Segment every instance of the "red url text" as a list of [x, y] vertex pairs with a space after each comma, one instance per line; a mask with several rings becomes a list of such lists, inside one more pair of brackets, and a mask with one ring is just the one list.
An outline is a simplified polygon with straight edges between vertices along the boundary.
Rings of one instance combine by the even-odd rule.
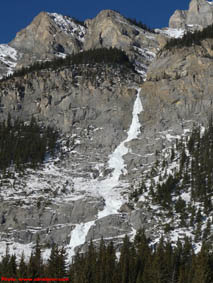
[[33, 278], [35, 279], [29, 278], [17, 278], [19, 279], [13, 278], [1, 277], [1, 281], [13, 282], [14, 281], [69, 281], [69, 278]]

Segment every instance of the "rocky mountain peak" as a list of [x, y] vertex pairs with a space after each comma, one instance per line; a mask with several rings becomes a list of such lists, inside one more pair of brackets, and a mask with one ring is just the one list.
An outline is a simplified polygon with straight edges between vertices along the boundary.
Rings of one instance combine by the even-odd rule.
[[169, 26], [172, 28], [184, 28], [192, 30], [199, 29], [201, 29], [213, 23], [213, 2], [208, 1], [204, 0], [191, 0], [190, 5], [189, 3], [189, 8], [187, 11], [177, 10], [174, 13], [171, 17], [169, 22]]
[[[117, 12], [110, 10], [102, 10], [94, 19], [86, 21], [88, 27], [88, 31], [86, 36], [85, 49], [88, 49], [96, 47], [118, 47], [125, 48], [126, 45], [130, 45], [131, 41], [128, 35], [133, 35], [128, 25], [128, 21], [122, 16]], [[139, 32], [136, 33], [139, 34]]]
[[[110, 20], [114, 19], [123, 18], [124, 20], [124, 17], [118, 12], [114, 10], [107, 9], [105, 10], [101, 10], [97, 15], [95, 18], [98, 22], [99, 21], [106, 19]], [[91, 19], [87, 19], [85, 22], [86, 24], [90, 24], [91, 20], [92, 21]]]
[[[135, 66], [135, 68], [145, 79], [147, 67], [154, 58], [157, 52], [161, 46], [165, 44], [166, 40], [164, 35], [154, 33], [144, 25], [133, 20], [126, 18], [119, 13], [113, 10], [102, 10], [95, 18], [86, 20], [84, 23], [70, 17], [54, 13], [42, 12], [34, 18], [31, 24], [19, 32], [17, 34], [14, 40], [11, 41], [8, 48], [13, 48], [17, 53], [17, 59], [14, 65], [10, 59], [13, 70], [28, 66], [39, 60], [51, 60], [57, 57], [66, 57], [66, 55], [81, 52], [79, 51], [100, 48], [108, 48], [115, 47], [124, 51]], [[12, 69], [6, 68], [3, 61], [0, 75], [4, 75], [12, 72]], [[2, 61], [0, 55], [0, 63]]]
[[53, 13], [42, 12], [34, 18], [31, 24], [19, 32], [17, 34], [14, 40], [10, 42], [10, 46], [20, 51], [24, 54], [21, 61], [18, 65], [26, 65], [36, 60], [40, 59], [50, 59], [54, 56], [64, 56], [64, 54], [69, 54], [79, 52], [82, 48], [82, 43], [85, 32], [85, 27], [77, 23], [71, 18], [67, 16], [63, 16], [59, 14]]
[[[46, 12], [41, 12], [40, 14], [35, 17], [31, 24], [24, 29], [17, 33], [15, 39], [9, 44], [13, 47], [17, 49], [24, 49], [28, 51], [33, 49], [37, 50], [37, 52], [41, 51], [41, 47], [42, 49], [45, 42], [46, 44], [50, 37], [53, 32], [53, 28], [51, 31], [51, 23], [50, 18]], [[44, 49], [48, 48], [46, 45]]]
[[136, 65], [136, 68], [144, 77], [146, 72], [147, 67], [154, 58], [159, 48], [160, 44], [160, 38], [161, 36], [144, 29], [129, 19], [126, 18], [119, 13], [115, 11], [111, 10], [103, 10], [93, 19], [84, 21], [88, 28], [85, 38], [84, 46], [84, 50], [96, 48], [107, 47], [105, 48], [115, 47], [122, 50], [126, 52], [131, 61]]

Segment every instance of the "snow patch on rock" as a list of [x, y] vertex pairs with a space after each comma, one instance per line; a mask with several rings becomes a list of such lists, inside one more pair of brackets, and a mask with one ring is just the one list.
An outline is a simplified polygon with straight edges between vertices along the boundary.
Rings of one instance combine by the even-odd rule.
[[[18, 55], [16, 49], [13, 48], [6, 44], [0, 44], [0, 62], [3, 63], [4, 66], [6, 66], [6, 75], [8, 75], [12, 74], [16, 66], [17, 62], [17, 57]], [[1, 76], [0, 78], [2, 78]]]
[[80, 41], [83, 42], [86, 31], [85, 27], [82, 25], [78, 24], [71, 18], [67, 16], [64, 16], [60, 14], [54, 13], [49, 13], [49, 15], [54, 21], [59, 28], [65, 33], [75, 37]]
[[185, 30], [184, 29], [170, 28], [166, 28], [164, 29], [155, 29], [156, 32], [167, 36], [170, 38], [182, 38], [184, 36], [185, 32]]

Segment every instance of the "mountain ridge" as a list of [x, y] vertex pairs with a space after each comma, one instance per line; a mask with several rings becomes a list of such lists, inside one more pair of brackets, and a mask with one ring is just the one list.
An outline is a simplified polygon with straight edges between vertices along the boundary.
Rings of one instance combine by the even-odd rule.
[[[141, 227], [154, 245], [164, 233], [175, 242], [179, 237], [182, 242], [185, 236], [190, 234], [186, 227], [177, 226], [175, 232], [165, 225], [171, 220], [171, 215], [158, 215], [160, 208], [146, 203], [147, 190], [151, 192], [152, 176], [155, 182], [153, 192], [154, 196], [161, 192], [163, 163], [168, 164], [168, 171], [176, 170], [171, 150], [175, 145], [177, 140], [187, 139], [193, 131], [193, 123], [207, 127], [212, 111], [212, 39], [202, 40], [200, 45], [195, 44], [189, 47], [162, 49], [169, 36], [161, 33], [175, 32], [168, 29], [155, 34], [134, 25], [115, 11], [104, 10], [95, 18], [85, 22], [87, 32], [83, 33], [78, 25], [76, 33], [71, 39], [70, 47], [77, 46], [75, 51], [115, 47], [123, 50], [138, 69], [125, 71], [124, 66], [99, 63], [71, 65], [32, 71], [19, 77], [12, 77], [0, 82], [0, 120], [6, 120], [9, 112], [13, 121], [18, 118], [26, 122], [33, 116], [39, 123], [55, 127], [62, 132], [60, 140], [62, 149], [58, 156], [41, 165], [39, 170], [27, 170], [25, 174], [14, 173], [8, 178], [1, 174], [1, 200], [0, 215], [4, 220], [0, 227], [2, 247], [9, 244], [13, 253], [17, 242], [19, 256], [27, 244], [29, 257], [37, 235], [40, 235], [44, 251], [44, 258], [48, 258], [50, 251], [49, 247], [55, 242], [66, 247], [70, 255], [87, 248], [87, 243], [93, 239], [97, 244], [102, 238], [115, 240], [115, 245], [118, 250], [123, 237], [127, 234], [132, 238]], [[54, 19], [59, 17], [61, 26], [65, 27], [65, 33], [58, 35], [57, 44], [63, 45], [70, 35], [66, 34], [68, 18], [41, 13], [31, 25], [20, 33], [11, 45], [20, 49], [23, 54], [17, 65], [28, 65], [31, 59], [46, 58], [53, 59], [55, 55], [54, 35], [60, 33]], [[47, 28], [43, 36], [35, 39], [35, 53], [24, 53], [22, 46], [29, 37], [28, 33], [36, 27], [43, 19]], [[144, 177], [149, 185], [137, 201], [130, 197], [143, 187]], [[47, 37], [47, 45], [43, 46], [38, 43]], [[196, 244], [196, 251], [201, 245], [201, 239]], [[176, 34], [183, 35], [182, 30], [176, 30]], [[73, 21], [68, 26], [73, 32]], [[28, 47], [33, 44], [34, 39], [30, 39]], [[169, 182], [164, 170], [165, 183]], [[155, 164], [160, 162], [160, 167], [155, 168]], [[211, 210], [207, 218], [213, 217]], [[115, 183], [113, 177], [117, 173]]]

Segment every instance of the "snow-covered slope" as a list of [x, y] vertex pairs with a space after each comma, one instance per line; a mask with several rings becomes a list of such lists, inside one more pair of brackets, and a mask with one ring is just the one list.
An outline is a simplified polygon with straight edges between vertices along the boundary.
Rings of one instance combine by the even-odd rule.
[[67, 34], [71, 36], [72, 37], [76, 38], [83, 43], [86, 30], [84, 26], [75, 22], [76, 21], [67, 16], [64, 16], [60, 14], [56, 13], [48, 13], [49, 15], [54, 21], [58, 27], [61, 31], [62, 32]]
[[17, 53], [16, 49], [13, 48], [6, 44], [0, 44], [0, 77], [1, 79], [3, 75], [7, 75], [12, 74], [16, 66], [18, 57], [18, 53]]
[[184, 34], [187, 31], [183, 29], [171, 28], [164, 28], [162, 29], [155, 29], [156, 32], [161, 34], [165, 35], [170, 38], [182, 38]]

